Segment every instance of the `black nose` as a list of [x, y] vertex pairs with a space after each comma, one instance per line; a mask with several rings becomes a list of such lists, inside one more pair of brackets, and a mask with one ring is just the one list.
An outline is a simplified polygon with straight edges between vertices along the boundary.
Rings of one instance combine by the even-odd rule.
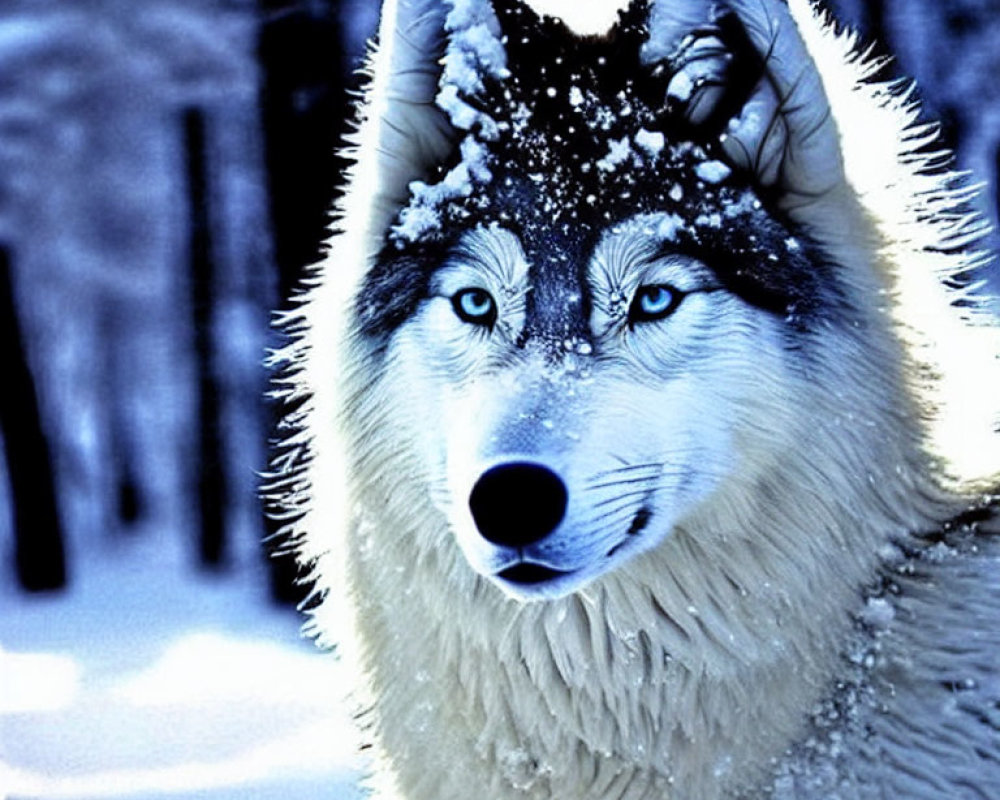
[[564, 516], [567, 503], [567, 490], [559, 476], [547, 468], [536, 464], [515, 462], [496, 466], [485, 472], [476, 483], [470, 495], [469, 503], [473, 518], [483, 537], [494, 544], [516, 547], [526, 546], [543, 538], [556, 528]]

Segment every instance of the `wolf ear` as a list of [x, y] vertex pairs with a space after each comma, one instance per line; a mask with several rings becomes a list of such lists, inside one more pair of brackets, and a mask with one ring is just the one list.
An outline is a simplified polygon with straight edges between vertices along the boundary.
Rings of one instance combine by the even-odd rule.
[[490, 130], [491, 120], [473, 106], [484, 77], [506, 77], [506, 56], [498, 11], [511, 24], [537, 22], [537, 13], [557, 13], [576, 33], [598, 33], [609, 29], [619, 9], [629, 4], [630, 0], [603, 0], [599, 3], [574, 0], [384, 0], [378, 36], [379, 45], [370, 65], [372, 80], [357, 141], [357, 165], [353, 185], [367, 201], [369, 249], [377, 249], [398, 211], [408, 202], [411, 182], [428, 180], [433, 170], [447, 161], [467, 132], [477, 133], [484, 139], [493, 139], [498, 132]]
[[370, 65], [372, 79], [363, 113], [364, 119], [358, 135], [358, 166], [355, 176], [356, 188], [368, 194], [371, 215], [369, 234], [380, 239], [398, 210], [407, 201], [409, 182], [426, 177], [432, 167], [444, 160], [454, 147], [458, 136], [446, 115], [435, 103], [447, 41], [446, 28], [449, 5], [441, 0], [384, 0], [378, 34], [378, 46]]
[[484, 76], [502, 77], [506, 75], [506, 60], [498, 22], [491, 0], [385, 0], [378, 35], [379, 45], [371, 64], [372, 82], [368, 91], [363, 123], [358, 135], [358, 156], [354, 187], [369, 199], [369, 242], [376, 247], [396, 214], [407, 202], [411, 182], [425, 179], [456, 150], [459, 139], [472, 130], [492, 139], [488, 118], [467, 102], [482, 90]]

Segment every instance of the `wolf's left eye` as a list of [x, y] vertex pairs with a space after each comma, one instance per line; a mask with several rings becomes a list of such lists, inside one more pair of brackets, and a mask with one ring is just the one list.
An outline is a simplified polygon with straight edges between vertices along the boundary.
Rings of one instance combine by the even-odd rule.
[[641, 286], [637, 291], [632, 301], [628, 315], [630, 324], [663, 319], [673, 313], [683, 298], [683, 293], [670, 286], [661, 284]]
[[462, 321], [488, 327], [492, 327], [496, 320], [496, 302], [489, 292], [479, 288], [465, 288], [453, 295], [452, 304], [457, 315]]

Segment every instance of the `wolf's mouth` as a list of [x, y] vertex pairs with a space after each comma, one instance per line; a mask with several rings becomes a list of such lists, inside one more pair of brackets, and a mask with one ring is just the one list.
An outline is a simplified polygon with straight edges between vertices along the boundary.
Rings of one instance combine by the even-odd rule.
[[547, 582], [571, 574], [570, 572], [557, 570], [534, 563], [522, 562], [498, 572], [497, 577], [508, 582], [523, 585], [534, 585]]

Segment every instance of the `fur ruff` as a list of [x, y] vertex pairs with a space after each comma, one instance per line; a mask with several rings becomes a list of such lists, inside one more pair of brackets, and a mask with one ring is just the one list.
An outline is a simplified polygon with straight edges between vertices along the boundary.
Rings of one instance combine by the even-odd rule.
[[[821, 75], [840, 130], [846, 171], [855, 194], [842, 204], [855, 237], [821, 242], [847, 278], [860, 319], [854, 330], [830, 331], [811, 371], [761, 385], [761, 414], [776, 407], [809, 409], [776, 432], [780, 463], [761, 458], [717, 493], [726, 500], [691, 514], [664, 544], [572, 596], [546, 603], [517, 604], [471, 572], [424, 488], [425, 464], [400, 441], [399, 387], [382, 372], [353, 322], [358, 293], [408, 184], [454, 145], [444, 119], [427, 110], [437, 80], [420, 72], [399, 78], [413, 54], [389, 26], [400, 4], [421, 6], [417, 24], [443, 28], [441, 4], [390, 0], [352, 153], [356, 163], [328, 256], [315, 270], [299, 306], [282, 321], [296, 341], [275, 359], [285, 367], [278, 393], [294, 406], [273, 486], [289, 522], [289, 541], [319, 583], [311, 611], [314, 631], [361, 681], [358, 696], [376, 743], [376, 796], [441, 800], [477, 791], [489, 798], [775, 798], [986, 797], [1000, 788], [999, 653], [998, 525], [981, 493], [996, 482], [1000, 457], [996, 401], [998, 336], [975, 304], [954, 305], [969, 292], [944, 288], [943, 277], [967, 272], [981, 257], [966, 253], [982, 226], [962, 210], [971, 188], [934, 168], [941, 155], [924, 153], [934, 131], [915, 124], [917, 109], [906, 91], [868, 81], [877, 65], [855, 51], [855, 41], [818, 18], [804, 0], [789, 3]], [[948, 529], [947, 523], [972, 505], [981, 511]], [[406, 136], [431, 124], [437, 135]]]

